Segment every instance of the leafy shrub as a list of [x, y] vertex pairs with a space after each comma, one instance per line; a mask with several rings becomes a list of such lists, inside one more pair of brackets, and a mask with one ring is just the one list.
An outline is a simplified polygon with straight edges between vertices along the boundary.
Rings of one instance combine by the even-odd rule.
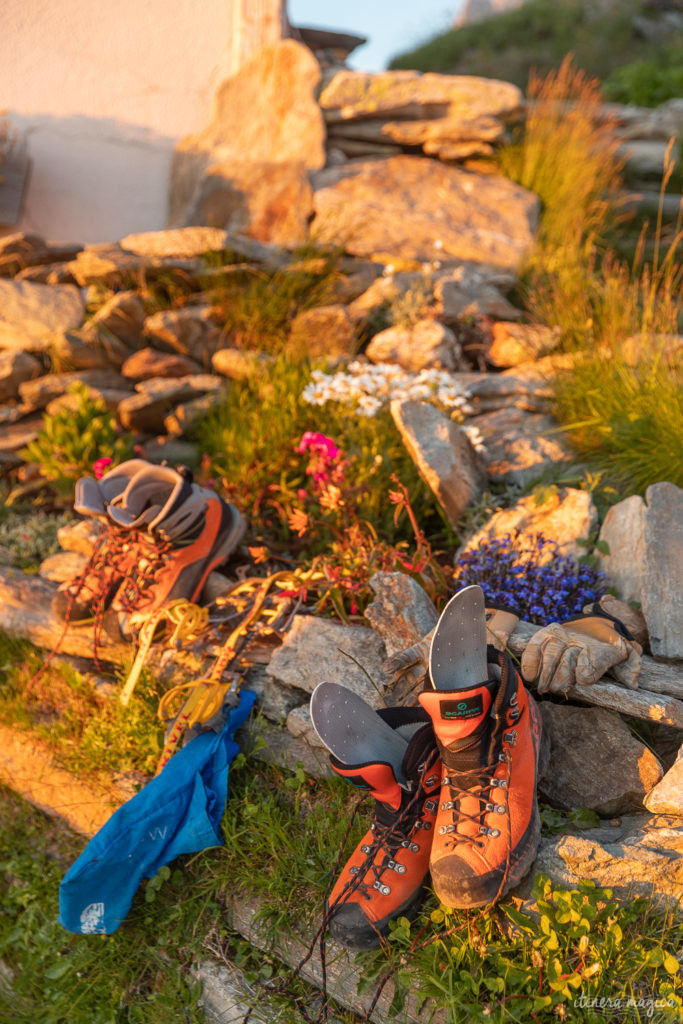
[[649, 107], [655, 107], [670, 99], [683, 96], [683, 46], [679, 43], [663, 48], [657, 59], [649, 60], [638, 59], [614, 70], [604, 83], [603, 90], [606, 98], [614, 102]]
[[77, 396], [76, 408], [65, 408], [51, 416], [46, 416], [37, 439], [29, 444], [20, 454], [27, 462], [37, 464], [40, 468], [42, 475], [53, 483], [59, 495], [67, 497], [72, 494], [77, 477], [90, 472], [95, 461], [104, 457], [110, 457], [117, 463], [129, 457], [132, 452], [132, 440], [118, 432], [114, 418], [100, 399], [92, 400], [87, 386], [77, 383], [71, 386], [68, 393]]
[[559, 555], [557, 543], [540, 535], [530, 537], [517, 533], [479, 543], [476, 549], [463, 553], [457, 560], [454, 575], [458, 588], [473, 585], [480, 585], [489, 604], [513, 607], [518, 610], [522, 618], [539, 625], [565, 620], [573, 615], [581, 612], [585, 604], [598, 599], [606, 590], [604, 575], [587, 564], [577, 563], [572, 557]]

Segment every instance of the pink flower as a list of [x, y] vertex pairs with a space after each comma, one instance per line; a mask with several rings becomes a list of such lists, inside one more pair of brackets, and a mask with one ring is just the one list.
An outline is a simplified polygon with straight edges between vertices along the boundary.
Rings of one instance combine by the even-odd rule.
[[95, 478], [99, 480], [103, 477], [108, 468], [112, 465], [113, 461], [111, 457], [103, 457], [93, 462], [93, 470]]
[[332, 460], [336, 459], [340, 454], [340, 450], [331, 438], [321, 433], [315, 432], [305, 432], [302, 437], [296, 451], [301, 454], [305, 453], [309, 448], [316, 452], [324, 455], [327, 459]]

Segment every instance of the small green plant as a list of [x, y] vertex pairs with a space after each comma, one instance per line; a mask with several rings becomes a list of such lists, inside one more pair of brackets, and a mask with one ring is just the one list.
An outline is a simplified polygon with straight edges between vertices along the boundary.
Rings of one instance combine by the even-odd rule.
[[7, 515], [0, 520], [0, 564], [5, 563], [16, 566], [24, 571], [34, 571], [45, 558], [59, 550], [57, 533], [60, 528], [73, 522], [73, 516], [68, 513], [57, 515], [48, 515], [42, 512], [34, 512], [23, 514], [14, 510], [7, 510]]
[[43, 476], [54, 484], [55, 489], [60, 496], [67, 497], [71, 495], [77, 478], [92, 471], [93, 464], [100, 458], [109, 457], [117, 463], [131, 456], [132, 450], [132, 440], [118, 432], [114, 418], [101, 399], [93, 399], [86, 385], [76, 383], [71, 386], [68, 393], [76, 398], [74, 407], [65, 408], [46, 418], [36, 440], [30, 443], [20, 454], [27, 462], [37, 464]]
[[638, 59], [615, 69], [604, 83], [603, 88], [606, 98], [614, 102], [649, 107], [655, 107], [670, 99], [683, 96], [683, 45], [678, 41], [662, 48], [656, 59]]
[[[441, 906], [411, 924], [405, 917], [393, 923], [388, 949], [397, 984], [393, 1010], [399, 1011], [409, 989], [419, 1006], [440, 1006], [447, 1024], [468, 1024], [472, 1021], [495, 1024], [568, 1021], [598, 1024], [608, 1019], [642, 1022], [653, 1017], [663, 1023], [681, 1020], [683, 980], [676, 952], [683, 930], [669, 914], [659, 918], [646, 899], [637, 899], [627, 904], [617, 904], [611, 891], [585, 881], [572, 890], [553, 886], [547, 878], [538, 875], [532, 889], [537, 918], [503, 903], [498, 913], [487, 911], [463, 913]], [[388, 970], [386, 950], [363, 955], [365, 987], [369, 987]]]

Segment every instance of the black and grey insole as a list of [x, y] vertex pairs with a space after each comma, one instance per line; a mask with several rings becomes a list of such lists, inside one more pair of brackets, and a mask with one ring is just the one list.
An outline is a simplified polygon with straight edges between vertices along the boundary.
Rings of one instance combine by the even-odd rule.
[[313, 724], [321, 740], [332, 754], [345, 765], [355, 765], [378, 761], [390, 764], [398, 784], [404, 784], [403, 760], [409, 742], [389, 726], [370, 706], [365, 700], [344, 686], [329, 682], [321, 682], [311, 696], [310, 711]]
[[487, 638], [484, 595], [480, 586], [468, 586], [461, 590], [448, 602], [441, 615], [433, 636], [430, 651], [430, 676], [436, 690], [468, 689], [486, 682], [488, 678], [487, 657]]

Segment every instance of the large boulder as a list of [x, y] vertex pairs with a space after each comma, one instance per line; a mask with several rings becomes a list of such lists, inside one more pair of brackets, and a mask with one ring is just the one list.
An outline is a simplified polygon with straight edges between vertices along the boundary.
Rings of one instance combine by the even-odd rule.
[[[244, 223], [251, 215], [256, 217], [254, 224], [260, 238], [273, 238], [268, 229], [269, 212], [274, 209], [275, 199], [268, 207], [268, 192], [279, 191], [279, 215], [273, 220], [282, 232], [287, 196], [298, 195], [299, 211], [305, 204], [306, 190], [303, 177], [306, 170], [321, 168], [325, 162], [323, 117], [314, 95], [320, 78], [320, 67], [309, 49], [294, 40], [284, 40], [264, 49], [218, 89], [210, 122], [201, 132], [183, 139], [176, 147], [172, 161], [169, 206], [169, 226], [180, 226], [205, 222], [215, 228], [237, 223], [251, 233], [251, 223]], [[261, 170], [250, 180], [249, 165], [284, 165]], [[289, 175], [289, 185], [282, 191], [279, 174]], [[238, 192], [243, 196], [242, 206], [238, 202]]]
[[497, 368], [511, 368], [545, 356], [557, 347], [561, 339], [560, 328], [552, 328], [538, 324], [516, 324], [503, 321], [492, 324], [493, 341], [487, 354], [487, 361]]
[[653, 655], [668, 658], [683, 658], [683, 594], [680, 583], [683, 576], [683, 490], [671, 483], [663, 482], [652, 485], [647, 489], [644, 500], [638, 496], [632, 496], [612, 507], [605, 518], [600, 536], [610, 550], [601, 560], [601, 566], [623, 600], [640, 602], [646, 620]]
[[227, 232], [216, 228], [200, 226], [139, 233], [128, 235], [119, 242], [122, 249], [140, 256], [158, 258], [170, 257], [187, 258], [197, 257], [209, 252], [218, 252], [227, 249], [229, 245]]
[[645, 800], [645, 807], [653, 813], [683, 816], [683, 745], [681, 745], [676, 760], [663, 779], [656, 784]]
[[309, 222], [313, 214], [313, 193], [305, 166], [302, 162], [258, 162], [232, 159], [218, 160], [207, 167], [182, 215], [177, 218], [181, 223], [211, 225], [237, 232], [244, 231], [257, 240], [292, 247], [301, 244], [307, 238]]
[[550, 738], [550, 759], [544, 776], [539, 781], [539, 790], [545, 799], [562, 809], [587, 808], [605, 817], [611, 817], [630, 810], [640, 810], [649, 791], [662, 779], [663, 771], [657, 759], [630, 731], [618, 714], [601, 708], [582, 708], [554, 704], [549, 701], [541, 701], [540, 707], [544, 733]]
[[305, 310], [297, 314], [291, 325], [291, 343], [312, 358], [343, 356], [353, 354], [358, 346], [353, 322], [347, 308], [339, 303]]
[[50, 348], [52, 335], [58, 331], [78, 327], [84, 320], [84, 304], [79, 290], [72, 285], [52, 286], [23, 281], [19, 282], [0, 278], [0, 349], [16, 349], [28, 352], [46, 351]]
[[567, 835], [542, 838], [533, 872], [547, 874], [554, 884], [575, 889], [582, 880], [592, 880], [597, 886], [611, 889], [619, 899], [643, 897], [681, 909], [680, 896], [683, 889], [683, 826], [679, 820], [639, 815], [623, 819], [620, 824], [584, 832], [581, 836]]
[[556, 423], [551, 416], [531, 413], [511, 407], [486, 413], [469, 420], [469, 424], [478, 428], [488, 450], [488, 460], [487, 470], [490, 478], [498, 482], [519, 484], [525, 486], [540, 476], [547, 470], [570, 460], [572, 456], [560, 439]]
[[11, 349], [0, 352], [0, 402], [14, 399], [18, 397], [20, 384], [40, 374], [41, 368], [40, 362], [34, 357], [20, 350]]
[[396, 156], [386, 160], [363, 161], [330, 168], [316, 175], [314, 203], [316, 214], [313, 225], [321, 242], [333, 242], [344, 237], [347, 250], [356, 255], [382, 258], [389, 262], [395, 258], [424, 261], [438, 260], [468, 260], [516, 270], [531, 246], [538, 216], [538, 200], [533, 194], [499, 175], [478, 175], [422, 157]]
[[429, 403], [411, 400], [407, 401], [394, 400], [391, 404], [391, 412], [406, 447], [416, 465], [421, 476], [434, 493], [452, 525], [456, 527], [467, 505], [480, 491], [485, 479], [480, 459], [464, 431], [444, 413]]
[[370, 584], [375, 594], [373, 601], [365, 608], [365, 617], [385, 643], [387, 654], [391, 655], [418, 642], [436, 625], [438, 614], [432, 600], [416, 580], [402, 572], [378, 572], [371, 577]]
[[143, 331], [143, 338], [153, 347], [193, 358], [202, 363], [209, 359], [219, 346], [222, 333], [214, 320], [210, 308], [205, 306], [186, 306], [180, 309], [160, 311], [146, 318]]

